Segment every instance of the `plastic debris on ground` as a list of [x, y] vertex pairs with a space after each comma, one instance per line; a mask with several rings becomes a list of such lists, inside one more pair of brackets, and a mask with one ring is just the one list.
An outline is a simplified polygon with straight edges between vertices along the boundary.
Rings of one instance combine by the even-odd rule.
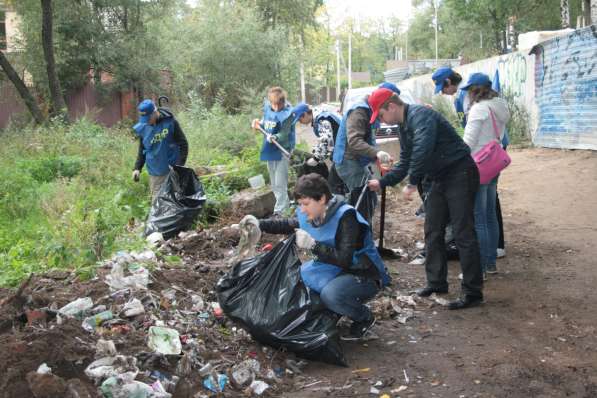
[[70, 317], [82, 317], [82, 315], [93, 307], [93, 303], [92, 298], [86, 297], [84, 298], [80, 298], [64, 306], [58, 310], [58, 314]]
[[203, 384], [204, 387], [209, 390], [216, 393], [224, 391], [225, 387], [228, 382], [228, 377], [223, 374], [217, 374], [216, 376], [210, 375], [204, 379]]
[[156, 352], [167, 355], [177, 355], [181, 353], [182, 349], [180, 338], [178, 331], [169, 328], [156, 326], [149, 327], [148, 336], [148, 347]]
[[261, 395], [262, 394], [270, 387], [269, 384], [265, 383], [266, 382], [256, 380], [251, 383], [250, 387], [251, 391], [257, 395]]

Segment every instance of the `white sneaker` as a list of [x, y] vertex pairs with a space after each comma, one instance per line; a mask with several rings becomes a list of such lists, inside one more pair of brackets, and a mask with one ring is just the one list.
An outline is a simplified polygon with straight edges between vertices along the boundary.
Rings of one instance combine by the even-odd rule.
[[496, 254], [497, 254], [497, 258], [502, 258], [506, 256], [506, 252], [505, 249], [499, 248], [498, 247]]
[[460, 280], [463, 280], [463, 275], [461, 272], [458, 276], [459, 281]]
[[419, 254], [413, 260], [408, 263], [410, 265], [424, 265], [426, 260], [427, 259], [423, 256]]

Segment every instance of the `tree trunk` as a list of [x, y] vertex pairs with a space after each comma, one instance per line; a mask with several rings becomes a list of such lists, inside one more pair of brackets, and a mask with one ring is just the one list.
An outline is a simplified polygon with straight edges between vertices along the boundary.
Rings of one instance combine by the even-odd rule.
[[561, 25], [563, 29], [571, 27], [570, 26], [570, 15], [569, 0], [560, 0], [561, 21]]
[[597, 25], [597, 0], [590, 0], [590, 21], [587, 23], [590, 24]]
[[0, 51], [0, 65], [17, 90], [31, 114], [37, 124], [43, 123], [44, 119], [40, 109], [37, 103], [31, 93], [22, 80], [2, 51]]
[[53, 30], [52, 26], [53, 22], [52, 9], [52, 0], [41, 0], [42, 10], [42, 42], [47, 71], [49, 85], [52, 104], [52, 115], [62, 115], [67, 122], [68, 120], [68, 113], [62, 93], [59, 80], [56, 72], [53, 42]]

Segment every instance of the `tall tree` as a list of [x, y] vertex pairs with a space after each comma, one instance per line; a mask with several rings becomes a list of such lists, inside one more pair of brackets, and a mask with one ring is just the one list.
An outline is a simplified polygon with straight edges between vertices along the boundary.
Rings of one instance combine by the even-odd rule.
[[68, 113], [56, 71], [56, 64], [54, 55], [53, 32], [53, 23], [52, 0], [41, 0], [42, 12], [42, 42], [48, 78], [48, 82], [51, 96], [52, 113], [55, 115], [62, 115], [68, 122]]
[[29, 110], [34, 120], [37, 124], [41, 124], [44, 120], [42, 113], [37, 103], [29, 90], [2, 51], [0, 51], [0, 65], [10, 80], [13, 84]]

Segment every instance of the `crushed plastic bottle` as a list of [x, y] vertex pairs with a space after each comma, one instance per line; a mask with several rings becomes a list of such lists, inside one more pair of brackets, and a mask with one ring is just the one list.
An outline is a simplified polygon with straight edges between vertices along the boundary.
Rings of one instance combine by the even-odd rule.
[[88, 317], [83, 321], [82, 326], [86, 331], [92, 332], [105, 321], [113, 319], [113, 313], [109, 310], [92, 316]]

